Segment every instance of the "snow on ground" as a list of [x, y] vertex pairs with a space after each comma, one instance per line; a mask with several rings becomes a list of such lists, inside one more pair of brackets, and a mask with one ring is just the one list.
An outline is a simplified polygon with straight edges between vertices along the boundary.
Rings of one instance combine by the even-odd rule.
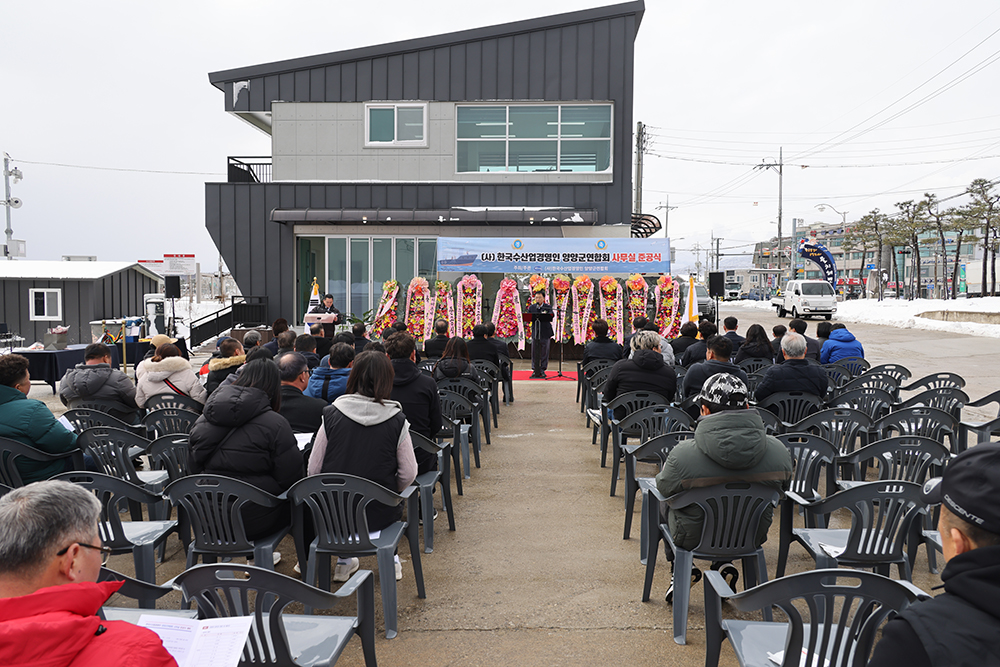
[[[957, 333], [978, 336], [1000, 338], [1000, 324], [983, 324], [975, 322], [945, 322], [916, 316], [921, 313], [933, 311], [973, 312], [1000, 313], [1000, 297], [948, 300], [919, 299], [911, 301], [892, 299], [880, 301], [867, 299], [839, 302], [837, 312], [834, 316], [834, 321], [851, 322]], [[758, 301], [744, 300], [724, 303], [726, 307], [774, 311], [769, 301]]]
[[[177, 335], [186, 339], [189, 335], [191, 321], [210, 315], [229, 305], [228, 300], [224, 305], [214, 300], [204, 300], [200, 303], [194, 302], [189, 303], [186, 297], [175, 301], [175, 311]], [[169, 300], [165, 304], [166, 315], [169, 319], [171, 311], [171, 304]]]

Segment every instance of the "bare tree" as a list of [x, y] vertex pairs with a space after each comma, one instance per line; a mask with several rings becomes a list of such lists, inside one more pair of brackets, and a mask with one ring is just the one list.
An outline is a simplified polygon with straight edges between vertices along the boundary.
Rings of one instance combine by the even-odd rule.
[[967, 189], [967, 193], [971, 195], [972, 201], [969, 207], [969, 213], [977, 220], [982, 231], [981, 239], [983, 248], [981, 296], [986, 296], [987, 266], [988, 258], [990, 263], [990, 276], [991, 280], [990, 293], [995, 295], [996, 289], [996, 263], [998, 226], [1000, 222], [1000, 193], [993, 191], [995, 183], [984, 179], [975, 179]]
[[[928, 229], [925, 201], [916, 202], [909, 200], [904, 202], [899, 202], [895, 204], [899, 212], [895, 220], [894, 228], [902, 244], [909, 248], [912, 254], [909, 299], [915, 298], [914, 291], [919, 293], [921, 273], [920, 244], [919, 236]], [[916, 289], [913, 288], [915, 282]]]

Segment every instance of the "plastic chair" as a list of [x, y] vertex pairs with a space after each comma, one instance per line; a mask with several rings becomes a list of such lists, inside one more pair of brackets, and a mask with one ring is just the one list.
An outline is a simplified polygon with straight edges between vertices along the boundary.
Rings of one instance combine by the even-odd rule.
[[892, 397], [892, 402], [898, 402], [899, 382], [896, 376], [885, 373], [866, 373], [849, 381], [840, 388], [838, 393], [845, 393], [856, 389], [869, 388], [880, 389], [889, 393]]
[[[920, 485], [924, 484], [932, 467], [942, 468], [950, 458], [949, 450], [938, 442], [926, 437], [918, 436], [897, 436], [872, 443], [842, 458], [843, 462], [857, 466], [864, 462], [872, 462], [876, 464], [880, 481], [897, 480], [910, 482]], [[858, 481], [838, 480], [837, 484], [842, 489], [852, 488], [868, 482]]]
[[156, 394], [145, 401], [145, 407], [148, 412], [151, 412], [162, 409], [181, 409], [200, 414], [203, 409], [203, 404], [194, 399], [189, 396], [184, 396], [174, 393]]
[[949, 437], [952, 451], [956, 451], [956, 434], [958, 430], [958, 421], [949, 413], [939, 409], [930, 407], [912, 407], [895, 411], [872, 423], [871, 431], [876, 439], [884, 439], [895, 435], [907, 435], [924, 436], [943, 444], [944, 437]]
[[758, 411], [766, 410], [774, 413], [786, 427], [786, 432], [789, 424], [797, 422], [820, 410], [823, 403], [821, 398], [813, 394], [795, 391], [796, 392], [775, 392], [756, 404]]
[[[501, 356], [500, 360], [501, 376], [505, 404], [510, 404], [514, 402], [513, 379], [512, 380], [513, 366], [512, 362], [508, 357]], [[578, 393], [577, 400], [579, 400], [579, 383], [578, 386]]]
[[[872, 650], [878, 629], [889, 617], [927, 595], [910, 582], [892, 580], [869, 572], [846, 570], [819, 570], [795, 574], [768, 582], [736, 594], [718, 572], [707, 572], [704, 578], [706, 625], [706, 667], [718, 667], [722, 643], [728, 639], [740, 665], [775, 665], [769, 656], [784, 651], [784, 659], [779, 663], [790, 667], [809, 666], [847, 667], [865, 664]], [[722, 618], [723, 598], [738, 612], [750, 612], [756, 609], [778, 607], [787, 617], [789, 622], [765, 622]], [[808, 610], [808, 621], [803, 618], [803, 609]]]
[[793, 464], [793, 475], [788, 488], [794, 495], [786, 495], [781, 502], [780, 512], [781, 528], [779, 532], [779, 563], [784, 562], [787, 558], [796, 505], [803, 511], [804, 525], [808, 528], [826, 528], [828, 521], [828, 515], [819, 515], [804, 510], [802, 506], [796, 503], [796, 498], [805, 498], [815, 502], [822, 498], [819, 489], [819, 483], [824, 467], [828, 473], [828, 489], [832, 490], [833, 486], [831, 472], [837, 457], [837, 451], [834, 445], [821, 436], [805, 433], [786, 433], [776, 437], [788, 448]]
[[894, 410], [918, 406], [923, 406], [941, 409], [951, 414], [957, 421], [961, 421], [961, 413], [964, 406], [969, 404], [970, 400], [968, 396], [963, 390], [949, 387], [943, 387], [923, 391], [895, 406]]
[[987, 395], [975, 401], [967, 403], [967, 407], [984, 407], [995, 402], [998, 407], [996, 417], [990, 420], [980, 422], [966, 421], [961, 421], [959, 425], [959, 431], [956, 454], [967, 449], [970, 433], [973, 434], [976, 442], [990, 441], [993, 436], [1000, 435], [1000, 389]]
[[865, 414], [873, 421], [889, 413], [890, 408], [896, 403], [893, 393], [876, 387], [859, 387], [854, 389], [843, 391], [828, 399], [826, 403], [827, 408], [845, 407], [853, 409]]
[[596, 369], [589, 377], [584, 377], [584, 392], [583, 401], [581, 404], [581, 413], [586, 413], [586, 409], [599, 405], [599, 394], [611, 373], [612, 365]]
[[158, 438], [150, 443], [146, 450], [154, 469], [165, 471], [171, 483], [190, 474], [188, 466], [190, 447], [188, 434], [174, 434]]
[[[95, 410], [106, 414], [125, 423], [129, 423], [121, 417], [123, 416], [131, 416], [134, 420], [136, 413], [141, 413], [141, 409], [129, 406], [119, 401], [111, 399], [76, 399], [68, 402], [67, 407], [71, 409], [82, 409]], [[131, 427], [135, 424], [129, 424]]]
[[16, 440], [0, 437], [0, 483], [11, 488], [16, 488], [24, 485], [20, 470], [17, 465], [17, 459], [22, 458], [28, 461], [47, 463], [58, 461], [70, 462], [72, 469], [80, 470], [84, 468], [83, 452], [79, 449], [60, 454], [50, 454], [24, 444]]
[[610, 496], [615, 496], [618, 478], [620, 470], [621, 448], [627, 437], [638, 437], [640, 443], [644, 443], [655, 436], [676, 431], [692, 431], [694, 422], [688, 414], [677, 408], [664, 405], [652, 405], [633, 412], [620, 421], [612, 420], [612, 470]]
[[450, 484], [451, 443], [438, 444], [422, 435], [411, 430], [410, 435], [414, 447], [438, 456], [439, 465], [438, 469], [419, 474], [413, 483], [419, 489], [419, 498], [421, 505], [421, 515], [423, 519], [424, 549], [425, 553], [433, 553], [434, 520], [433, 497], [433, 488], [436, 483], [440, 484], [445, 508], [447, 512], [449, 524], [449, 530], [456, 531]]
[[[763, 371], [759, 372], [747, 373], [748, 382], [747, 383], [748, 397], [750, 400], [754, 400], [755, 392], [757, 387], [764, 377]], [[693, 396], [689, 398], [696, 398]]]
[[[810, 433], [820, 436], [831, 443], [837, 450], [837, 456], [843, 457], [853, 452], [859, 443], [863, 445], [867, 443], [868, 430], [872, 424], [871, 418], [866, 414], [856, 409], [845, 407], [834, 407], [814, 413], [787, 428], [786, 433]], [[841, 477], [846, 479], [859, 478], [860, 469], [841, 467]], [[833, 492], [833, 469], [831, 468], [828, 489]], [[845, 475], [848, 470], [851, 474]]]
[[[756, 539], [760, 522], [766, 508], [776, 506], [781, 495], [778, 491], [759, 484], [732, 482], [684, 491], [665, 500], [654, 488], [651, 492], [656, 499], [667, 503], [671, 510], [698, 505], [704, 513], [701, 541], [690, 551], [677, 547], [674, 543], [667, 523], [659, 523], [658, 505], [649, 507], [650, 536], [647, 547], [645, 580], [642, 601], [648, 601], [653, 579], [659, 540], [653, 529], [654, 518], [658, 526], [659, 534], [674, 554], [673, 622], [675, 643], [685, 645], [691, 581], [690, 574], [694, 558], [722, 561], [742, 559], [746, 587], [751, 588], [758, 581], [768, 581], [764, 551]], [[765, 619], [770, 619], [770, 608], [763, 608]]]
[[[289, 488], [288, 495], [293, 504], [295, 539], [308, 553], [306, 582], [325, 588], [330, 587], [331, 557], [377, 556], [387, 639], [397, 636], [397, 588], [393, 555], [405, 531], [409, 540], [410, 552], [419, 598], [425, 598], [417, 524], [412, 518], [418, 516], [416, 488], [411, 486], [398, 495], [373, 482], [353, 475], [325, 473], [307, 477]], [[366, 508], [372, 502], [394, 505], [407, 500], [407, 515], [412, 520], [396, 522], [382, 529], [376, 539], [370, 536]], [[311, 544], [305, 545], [301, 527], [308, 508], [316, 534]]]
[[[478, 430], [472, 432], [472, 427], [468, 424], [462, 423], [467, 419], [475, 421], [475, 404], [464, 396], [451, 391], [439, 390], [438, 394], [441, 407], [443, 424], [441, 436], [453, 438], [452, 454], [456, 472], [455, 478], [458, 495], [463, 495], [462, 478], [470, 478], [471, 474], [470, 461], [470, 442], [474, 454], [476, 467], [480, 468], [480, 441], [478, 437]], [[461, 463], [458, 459], [460, 453]]]
[[[890, 565], [895, 564], [901, 578], [911, 580], [910, 565], [904, 550], [917, 516], [925, 511], [920, 495], [920, 485], [902, 481], [887, 481], [863, 484], [834, 494], [822, 500], [810, 502], [793, 492], [788, 492], [787, 496], [803, 506], [804, 510], [816, 514], [828, 514], [839, 509], [848, 509], [853, 516], [850, 529], [794, 528], [781, 524], [781, 539], [787, 543], [799, 542], [814, 560], [818, 569], [847, 565], [852, 567], [873, 568], [888, 577]], [[783, 576], [787, 558], [787, 549], [785, 558], [779, 555], [777, 577]]]
[[152, 411], [146, 414], [142, 421], [148, 433], [148, 439], [152, 440], [162, 436], [181, 433], [185, 434], [189, 433], [191, 428], [200, 415], [198, 413], [183, 409], [175, 408], [165, 408]]
[[[159, 585], [135, 579], [105, 567], [101, 567], [98, 577], [98, 582], [115, 581], [122, 581], [122, 585], [114, 595], [118, 595], [134, 600], [138, 603], [138, 608], [124, 607], [109, 607], [106, 602], [98, 611], [98, 616], [104, 620], [123, 620], [137, 624], [141, 615], [148, 609], [155, 609], [157, 600], [175, 591], [171, 585]], [[155, 612], [159, 615], [174, 615], [189, 618], [197, 618], [197, 612], [193, 610], [181, 610], [161, 609]]]
[[141, 424], [135, 425], [127, 423], [107, 413], [94, 409], [80, 407], [67, 410], [63, 415], [73, 426], [75, 431], [79, 433], [89, 428], [100, 426], [115, 428], [132, 432], [143, 437], [147, 435], [145, 426]]
[[600, 431], [601, 441], [601, 468], [606, 467], [606, 461], [609, 437], [611, 433], [614, 413], [620, 409], [627, 415], [643, 408], [655, 405], [668, 405], [669, 401], [659, 393], [648, 391], [635, 391], [622, 394], [607, 402], [602, 402], [599, 408], [588, 409], [588, 416], [594, 424], [592, 442], [596, 441], [597, 432]]
[[[470, 423], [473, 440], [479, 440], [481, 450], [481, 436], [485, 438], [485, 444], [491, 444], [490, 433], [489, 399], [488, 392], [478, 382], [465, 378], [450, 378], [437, 381], [438, 390], [450, 391], [462, 395], [474, 404], [479, 417], [471, 416]], [[477, 422], [480, 417], [482, 421], [482, 430]]]
[[769, 367], [773, 365], [773, 360], [766, 358], [747, 358], [738, 363], [737, 366], [745, 371], [748, 375], [766, 370]]
[[165, 490], [166, 495], [188, 515], [194, 538], [188, 546], [186, 567], [192, 567], [200, 556], [206, 562], [214, 562], [217, 557], [252, 557], [258, 566], [273, 569], [273, 551], [290, 530], [289, 526], [282, 527], [271, 535], [251, 541], [247, 537], [241, 510], [250, 504], [268, 508], [278, 508], [284, 501], [248, 483], [224, 476], [203, 474], [186, 477], [170, 483]]
[[845, 357], [834, 363], [843, 367], [849, 371], [854, 378], [865, 373], [872, 366], [869, 362], [863, 358], [859, 357]]
[[490, 386], [489, 395], [494, 427], [498, 428], [497, 418], [499, 413], [500, 368], [488, 360], [476, 359], [471, 362], [481, 377], [488, 378]]
[[439, 360], [439, 358], [426, 358], [428, 359], [423, 359], [417, 364], [418, 370], [426, 373], [433, 376], [433, 371], [435, 366]]
[[137, 471], [131, 461], [139, 452], [148, 453], [149, 441], [128, 431], [115, 428], [98, 426], [85, 429], [78, 437], [78, 445], [90, 455], [105, 474], [122, 478], [155, 494], [160, 494], [168, 478], [168, 472], [161, 470]]
[[854, 377], [849, 369], [837, 363], [825, 364], [821, 365], [827, 374], [828, 378], [832, 380], [836, 389], [838, 389], [842, 387]]
[[868, 369], [865, 373], [879, 373], [894, 376], [897, 380], [897, 384], [901, 384], [909, 379], [912, 375], [911, 371], [904, 366], [890, 363], [874, 366]]
[[104, 545], [111, 548], [114, 555], [132, 553], [134, 562], [136, 578], [155, 585], [155, 549], [165, 542], [169, 534], [177, 530], [177, 520], [158, 520], [121, 522], [120, 511], [127, 504], [150, 504], [161, 502], [162, 498], [119, 478], [97, 473], [75, 471], [63, 473], [52, 478], [77, 484], [94, 493], [103, 508], [99, 528], [99, 533]]
[[[196, 600], [199, 614], [203, 618], [220, 618], [252, 615], [254, 621], [239, 665], [256, 665], [328, 667], [334, 664], [351, 638], [356, 635], [360, 638], [366, 667], [376, 667], [374, 619], [374, 587], [371, 571], [358, 571], [334, 593], [315, 588], [293, 578], [261, 568], [228, 563], [223, 565], [202, 565], [181, 573], [175, 580], [185, 596]], [[289, 604], [298, 603], [317, 609], [331, 609], [340, 605], [342, 599], [356, 595], [357, 611], [355, 616], [301, 615], [286, 613]]]
[[919, 379], [906, 386], [900, 386], [900, 391], [908, 391], [932, 389], [943, 388], [950, 388], [963, 389], [966, 383], [962, 377], [954, 373], [945, 372], [930, 374]]
[[[668, 455], [676, 444], [694, 437], [694, 431], [674, 431], [652, 437], [642, 443], [627, 445], [621, 447], [625, 457], [625, 519], [623, 539], [630, 539], [631, 526], [634, 512], [635, 497], [639, 490], [639, 481], [636, 475], [636, 466], [638, 462], [656, 463], [658, 470], [662, 469]], [[640, 548], [646, 542], [642, 538]], [[647, 509], [644, 503], [642, 512]]]
[[767, 410], [756, 410], [762, 421], [765, 427], [765, 430], [768, 435], [777, 435], [785, 432], [786, 428], [785, 424], [773, 413]]
[[578, 363], [577, 371], [578, 375], [577, 380], [577, 402], [581, 401], [581, 392], [585, 387], [586, 381], [592, 374], [598, 370], [612, 366], [614, 362], [609, 359], [595, 359], [588, 362], [584, 365]]

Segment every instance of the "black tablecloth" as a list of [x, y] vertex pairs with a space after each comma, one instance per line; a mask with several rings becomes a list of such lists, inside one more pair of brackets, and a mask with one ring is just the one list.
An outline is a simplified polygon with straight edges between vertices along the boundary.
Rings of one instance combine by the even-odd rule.
[[[56, 382], [60, 380], [68, 369], [84, 362], [84, 353], [87, 345], [68, 345], [64, 350], [44, 350], [15, 352], [29, 359], [29, 374], [33, 381], [40, 380], [44, 381], [52, 387], [54, 393], [56, 393]], [[111, 347], [112, 367], [117, 369], [120, 365], [120, 351], [117, 346]]]

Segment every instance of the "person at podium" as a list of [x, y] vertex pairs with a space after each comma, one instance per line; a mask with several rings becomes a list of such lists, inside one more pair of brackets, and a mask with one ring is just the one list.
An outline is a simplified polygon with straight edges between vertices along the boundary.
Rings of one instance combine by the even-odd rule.
[[333, 322], [323, 322], [324, 336], [331, 339], [335, 334], [335, 327], [340, 321], [340, 311], [334, 305], [333, 294], [325, 294], [321, 304], [316, 306], [310, 310], [308, 314], [333, 314]]
[[528, 313], [531, 317], [532, 331], [532, 378], [544, 378], [548, 363], [551, 340], [553, 333], [552, 322], [554, 315], [552, 307], [544, 301], [544, 294], [541, 290], [533, 293], [533, 302], [528, 309]]

